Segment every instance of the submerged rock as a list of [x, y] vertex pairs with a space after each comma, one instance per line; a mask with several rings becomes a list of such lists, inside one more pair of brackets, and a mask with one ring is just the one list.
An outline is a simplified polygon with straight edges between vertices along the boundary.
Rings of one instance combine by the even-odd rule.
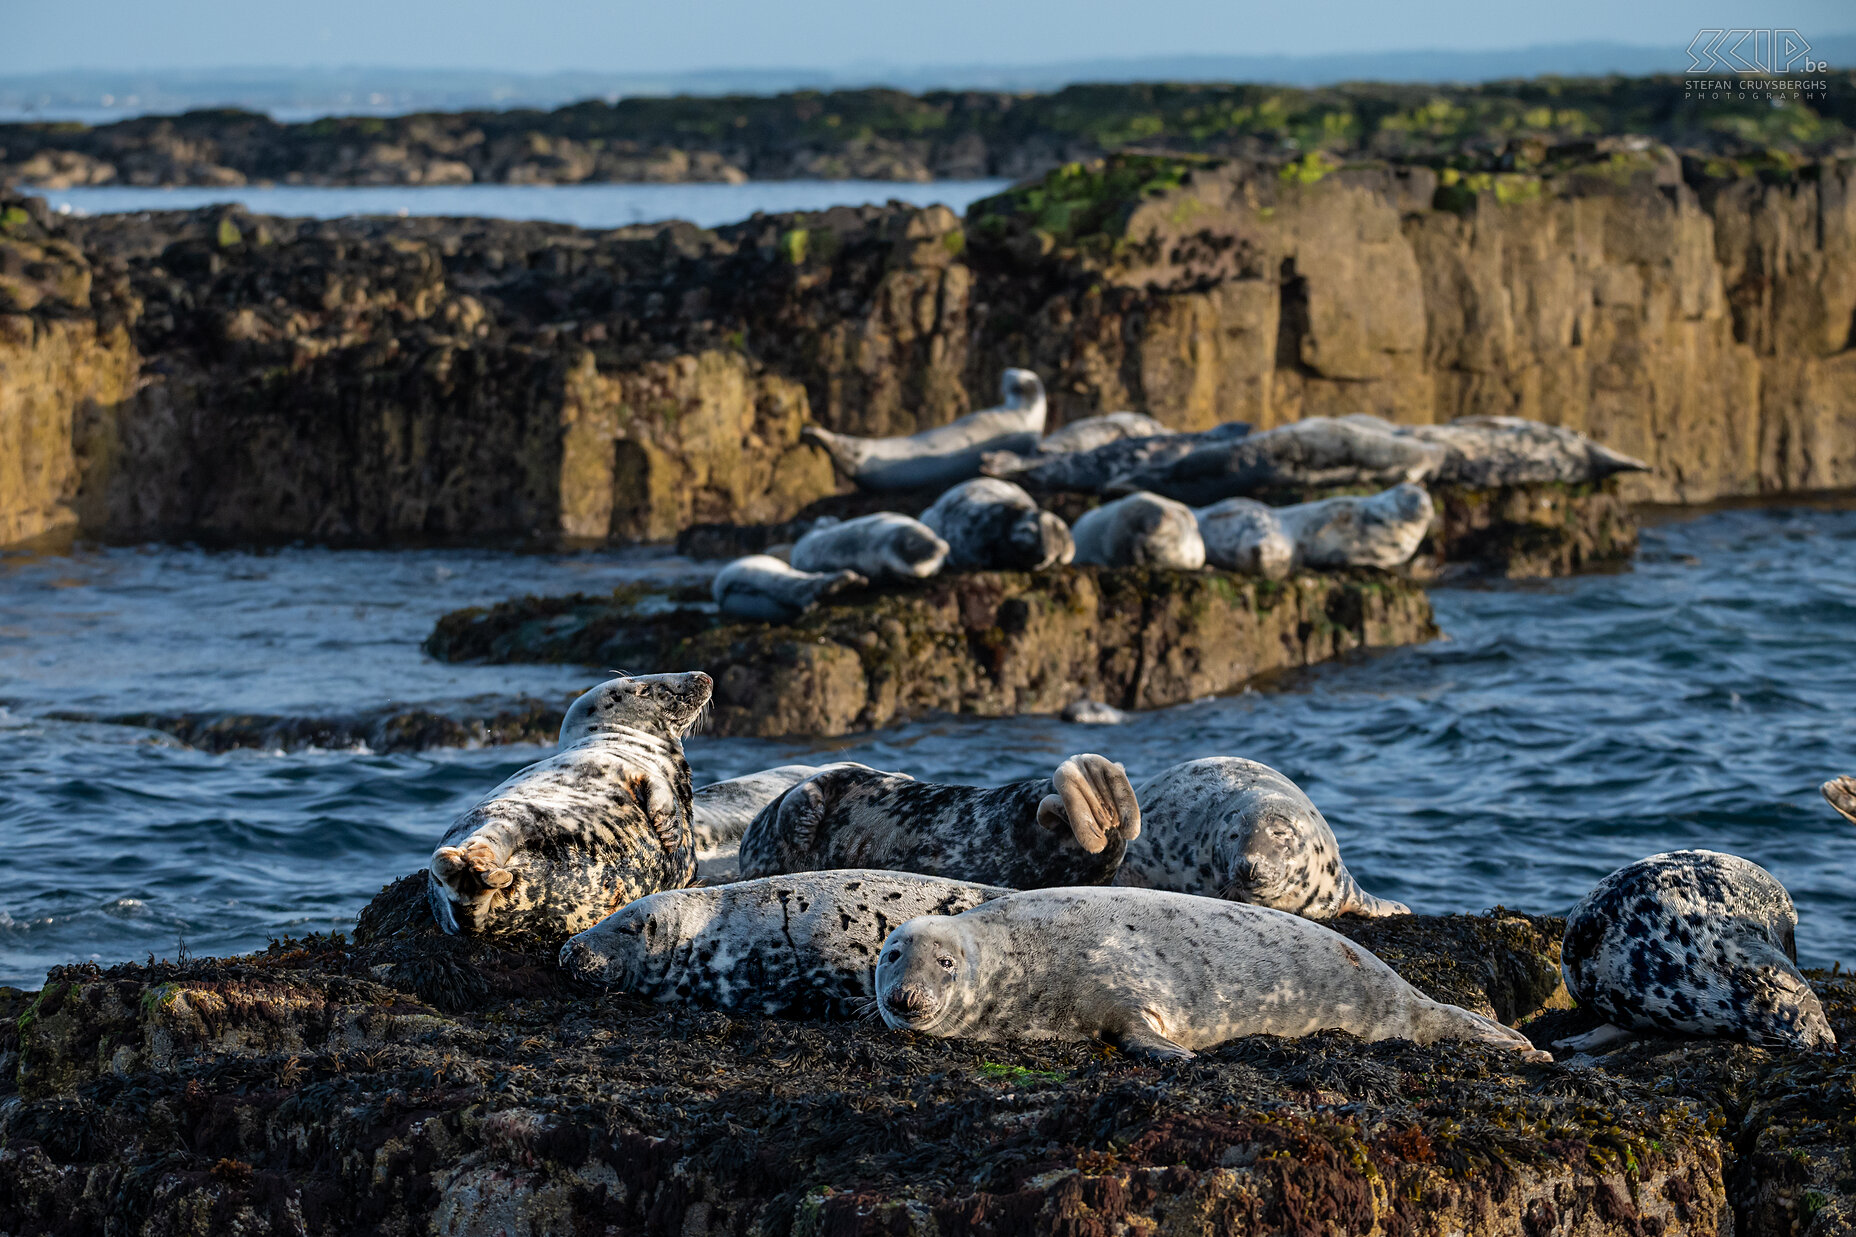
[[1419, 586], [1401, 577], [1362, 572], [1263, 581], [1224, 573], [1059, 567], [1037, 573], [981, 572], [944, 575], [918, 585], [830, 601], [786, 626], [727, 621], [687, 600], [624, 591], [609, 597], [526, 598], [445, 615], [424, 644], [439, 660], [622, 665], [635, 672], [702, 667], [716, 680], [713, 731], [725, 735], [844, 734], [938, 711], [990, 716], [1059, 712], [1083, 694], [1120, 709], [1160, 707], [1239, 688], [1261, 674], [1315, 664], [1357, 649], [1390, 647], [1434, 638], [1430, 601]]

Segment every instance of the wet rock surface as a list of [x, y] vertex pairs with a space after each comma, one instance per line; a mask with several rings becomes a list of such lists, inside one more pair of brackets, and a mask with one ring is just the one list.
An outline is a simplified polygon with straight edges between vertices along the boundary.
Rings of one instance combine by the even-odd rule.
[[840, 595], [787, 625], [720, 620], [698, 591], [660, 594], [628, 589], [607, 597], [526, 598], [441, 618], [424, 647], [441, 661], [562, 662], [624, 667], [635, 673], [702, 667], [715, 681], [713, 727], [721, 735], [837, 735], [937, 711], [991, 716], [1058, 711], [1082, 697], [1124, 708], [1153, 708], [1235, 689], [1263, 674], [1315, 664], [1353, 651], [1419, 642], [1436, 636], [1429, 600], [1419, 586], [1398, 576], [1367, 572], [1298, 576], [1276, 583], [1216, 572], [1062, 567], [1035, 574], [992, 572], [944, 574], [914, 586]]
[[[1847, 1064], [1733, 1045], [1649, 1042], [1580, 1064], [1529, 1064], [1485, 1047], [1363, 1043], [1341, 1034], [1239, 1040], [1178, 1064], [1148, 1067], [1094, 1044], [978, 1045], [897, 1034], [878, 1025], [790, 1022], [657, 1007], [574, 985], [552, 962], [553, 941], [464, 941], [435, 933], [415, 875], [388, 887], [363, 916], [353, 940], [284, 941], [247, 958], [52, 971], [41, 993], [0, 991], [0, 1232], [560, 1232], [978, 1234], [1109, 1232], [1649, 1234], [1842, 1231], [1852, 1099]], [[1339, 924], [1423, 988], [1438, 974], [1495, 976], [1532, 951], [1522, 970], [1551, 969], [1556, 922], [1503, 913]], [[1834, 1026], [1850, 1035], [1856, 984], [1818, 977]], [[1481, 996], [1499, 1006], [1521, 989], [1495, 978]], [[1541, 1016], [1576, 1026], [1577, 1012]]]
[[414, 751], [438, 747], [477, 747], [513, 744], [554, 746], [567, 704], [518, 698], [479, 710], [439, 711], [415, 708], [385, 708], [361, 713], [329, 716], [284, 716], [230, 712], [98, 714], [57, 711], [45, 715], [53, 720], [122, 726], [159, 731], [190, 747], [209, 752], [255, 749], [273, 751], [312, 748], [327, 750]]

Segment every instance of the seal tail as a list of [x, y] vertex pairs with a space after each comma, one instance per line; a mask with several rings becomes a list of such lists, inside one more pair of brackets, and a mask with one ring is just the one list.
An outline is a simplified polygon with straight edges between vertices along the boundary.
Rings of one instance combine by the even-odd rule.
[[1825, 799], [1834, 809], [1856, 824], [1856, 777], [1848, 776], [1840, 776], [1824, 783], [1820, 789]]
[[867, 459], [868, 452], [861, 440], [851, 436], [841, 435], [814, 425], [809, 424], [802, 427], [801, 434], [802, 440], [818, 445], [828, 453], [840, 471], [847, 476], [854, 478]]
[[1595, 477], [1601, 479], [1620, 472], [1652, 472], [1652, 466], [1645, 462], [1594, 442], [1588, 441], [1587, 452]]
[[1071, 757], [1059, 765], [1052, 778], [1053, 793], [1043, 798], [1038, 809], [1038, 823], [1054, 832], [1068, 829], [1088, 854], [1102, 854], [1112, 838], [1128, 844], [1140, 836], [1141, 820], [1139, 805], [1124, 767], [1096, 754], [1083, 754]]

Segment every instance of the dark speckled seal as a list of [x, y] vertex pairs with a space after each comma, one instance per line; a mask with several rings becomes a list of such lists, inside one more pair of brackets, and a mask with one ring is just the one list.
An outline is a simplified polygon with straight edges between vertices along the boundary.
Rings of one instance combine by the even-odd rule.
[[979, 1039], [1098, 1039], [1144, 1057], [1190, 1057], [1193, 1050], [1255, 1033], [1296, 1037], [1327, 1029], [1345, 1030], [1366, 1039], [1469, 1040], [1535, 1053], [1527, 1038], [1491, 1019], [1426, 997], [1365, 948], [1314, 922], [1271, 909], [1155, 890], [1067, 888], [1013, 893], [952, 917], [912, 919], [887, 937], [875, 972], [879, 1012], [890, 1026], [939, 1036]]
[[1836, 1044], [1819, 1001], [1797, 969], [1793, 934], [1798, 919], [1787, 891], [1768, 871], [1741, 857], [1710, 851], [1690, 850], [1656, 855], [1625, 866], [1600, 881], [1568, 917], [1562, 948], [1562, 971], [1571, 996], [1601, 1012], [1612, 1024], [1563, 1043], [1572, 1050], [1594, 1048], [1638, 1030], [1674, 1035], [1736, 1039], [1768, 1047], [1829, 1048]]
[[881, 868], [1017, 888], [1096, 884], [1110, 880], [1140, 828], [1140, 809], [1122, 766], [1087, 753], [1066, 759], [1051, 776], [992, 789], [918, 782], [903, 776], [854, 767], [825, 771], [800, 783], [762, 810], [744, 834], [739, 851], [740, 875], [747, 878], [838, 868]]
[[450, 933], [521, 932], [559, 939], [586, 928], [639, 896], [690, 882], [695, 869], [691, 774], [680, 743], [709, 700], [713, 685], [707, 674], [691, 672], [614, 679], [580, 696], [567, 711], [560, 732], [560, 751], [516, 773], [453, 823], [427, 867], [430, 900], [439, 925]]
[[1038, 571], [1074, 560], [1075, 547], [1068, 526], [1055, 514], [1041, 510], [1029, 494], [1013, 483], [991, 478], [980, 478], [964, 482], [943, 493], [922, 515], [920, 520], [950, 546], [946, 566], [953, 569]]
[[597, 925], [571, 938], [562, 948], [560, 962], [578, 978], [663, 1003], [685, 1003], [719, 1010], [802, 1017], [847, 1018], [870, 1012], [874, 995], [873, 969], [883, 941], [897, 925], [921, 915], [951, 915], [1012, 891], [1003, 888], [890, 871], [850, 870], [793, 874], [704, 888], [661, 891], [632, 902]]
[[1187, 761], [1161, 772], [1136, 789], [1144, 817], [1143, 837], [1129, 852], [1115, 883], [1203, 895], [1260, 905], [1319, 920], [1343, 914], [1374, 916], [1409, 914], [1409, 907], [1365, 893], [1342, 862], [1336, 838], [1322, 814], [1290, 779], [1266, 765], [1232, 756]]

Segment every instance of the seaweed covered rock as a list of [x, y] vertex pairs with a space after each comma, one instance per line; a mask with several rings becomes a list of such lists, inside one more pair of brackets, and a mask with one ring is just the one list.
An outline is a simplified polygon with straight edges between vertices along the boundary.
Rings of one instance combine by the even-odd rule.
[[[963, 1234], [1190, 1231], [1245, 1233], [1719, 1233], [1730, 1219], [1724, 1147], [1702, 1106], [1641, 1080], [1521, 1061], [1513, 1054], [1462, 1044], [1432, 1049], [1326, 1033], [1291, 1042], [1256, 1036], [1156, 1067], [1092, 1044], [976, 1044], [891, 1033], [878, 1024], [817, 1024], [666, 1009], [575, 986], [554, 966], [548, 941], [458, 942], [419, 919], [420, 875], [390, 885], [366, 912], [353, 944], [334, 938], [282, 942], [246, 958], [55, 971], [21, 1017], [18, 1092], [0, 1080], [0, 1231], [305, 1233], [568, 1232]], [[1504, 921], [1466, 917], [1436, 938], [1467, 955], [1509, 936]], [[459, 992], [434, 979], [448, 970], [473, 972], [481, 986]]]
[[1232, 690], [1267, 672], [1311, 665], [1354, 650], [1414, 643], [1436, 636], [1429, 601], [1419, 586], [1397, 576], [1363, 572], [1263, 581], [1225, 573], [1066, 567], [1033, 574], [1001, 572], [947, 573], [915, 586], [840, 597], [787, 625], [723, 621], [692, 592], [530, 598], [444, 615], [424, 646], [440, 660], [576, 662], [648, 672], [702, 667], [715, 679], [715, 732], [732, 735], [842, 734], [936, 711], [992, 716], [1058, 711], [1083, 696], [1124, 708], [1153, 708]]
[[60, 711], [46, 715], [55, 720], [117, 725], [160, 731], [191, 747], [215, 753], [241, 749], [280, 750], [345, 750], [364, 749], [379, 753], [447, 747], [469, 748], [509, 744], [554, 745], [565, 711], [565, 704], [522, 698], [472, 710], [440, 711], [421, 708], [385, 708], [334, 716], [271, 715], [232, 712], [102, 714]]

